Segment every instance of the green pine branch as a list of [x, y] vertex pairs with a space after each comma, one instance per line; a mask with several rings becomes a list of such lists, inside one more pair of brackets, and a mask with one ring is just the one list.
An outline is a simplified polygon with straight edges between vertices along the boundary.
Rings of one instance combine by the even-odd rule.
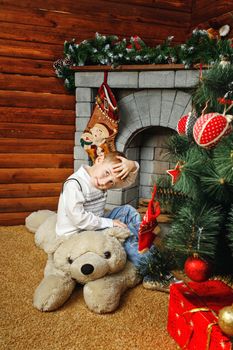
[[153, 246], [150, 251], [150, 254], [145, 254], [145, 256], [140, 259], [140, 263], [137, 267], [137, 269], [139, 273], [142, 277], [146, 277], [149, 281], [151, 278], [151, 280], [159, 282], [167, 282], [167, 277], [170, 273], [171, 271], [175, 269], [176, 265], [171, 252], [166, 250], [161, 250]]
[[171, 183], [171, 179], [168, 175], [166, 176], [162, 176], [157, 179], [156, 184], [157, 188], [156, 197], [160, 204], [161, 210], [166, 213], [168, 214], [175, 215], [175, 214], [184, 204], [188, 202], [189, 199], [182, 192], [176, 191], [175, 192], [174, 188]]
[[191, 146], [185, 154], [180, 160], [181, 170], [180, 176], [177, 181], [174, 185], [174, 189], [183, 193], [188, 197], [194, 199], [201, 198], [202, 196], [200, 185], [200, 175], [203, 169], [209, 161], [208, 153], [204, 150], [196, 145]]
[[208, 164], [205, 169], [206, 175], [200, 177], [201, 187], [204, 193], [206, 193], [212, 200], [224, 205], [228, 205], [231, 204], [233, 196], [233, 183], [229, 182], [214, 169], [212, 164]]
[[170, 136], [166, 143], [166, 147], [168, 148], [168, 152], [171, 160], [174, 162], [175, 161], [179, 161], [185, 155], [189, 148], [196, 144], [192, 143], [190, 143], [187, 137], [184, 135], [175, 134], [175, 135]]
[[224, 109], [224, 106], [218, 102], [218, 98], [223, 98], [229, 91], [231, 89], [231, 85], [233, 81], [233, 65], [231, 64], [224, 66], [217, 64], [213, 66], [208, 70], [203, 72], [203, 77], [196, 86], [192, 95], [193, 103], [199, 115], [206, 105], [208, 100], [207, 108], [204, 113], [213, 112], [217, 112], [222, 113]]
[[197, 201], [183, 207], [177, 214], [176, 218], [173, 222], [169, 234], [166, 238], [165, 244], [166, 248], [172, 251], [179, 266], [183, 269], [183, 264], [187, 257], [196, 253], [201, 257], [214, 260], [216, 250], [220, 224], [221, 224], [222, 216], [220, 211], [220, 207], [208, 207], [206, 204], [202, 205]]
[[224, 137], [222, 141], [219, 144], [213, 151], [213, 160], [214, 166], [219, 175], [223, 178], [228, 182], [232, 184], [233, 184], [233, 133], [228, 136], [229, 137]]

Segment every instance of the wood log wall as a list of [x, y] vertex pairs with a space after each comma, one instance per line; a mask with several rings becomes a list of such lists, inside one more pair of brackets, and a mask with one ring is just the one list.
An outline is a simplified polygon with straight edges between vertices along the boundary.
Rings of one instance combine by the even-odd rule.
[[[214, 3], [222, 3], [218, 7], [221, 17], [226, 12], [223, 8], [230, 5], [230, 1], [154, 0], [128, 0], [124, 1], [104, 0], [76, 0], [26, 0], [16, 2], [12, 0], [0, 0], [0, 188], [0, 225], [8, 225], [23, 224], [26, 216], [32, 211], [46, 208], [52, 210], [56, 209], [62, 181], [73, 172], [73, 154], [75, 123], [75, 98], [67, 92], [63, 86], [63, 81], [55, 77], [52, 65], [54, 61], [62, 56], [64, 41], [75, 38], [79, 41], [92, 37], [97, 32], [104, 34], [117, 34], [120, 38], [138, 35], [149, 44], [154, 45], [161, 42], [169, 35], [175, 35], [175, 43], [184, 42], [192, 26], [208, 21], [206, 9], [207, 4], [212, 17], [216, 16]], [[205, 6], [197, 6], [196, 3], [205, 3]]]
[[223, 25], [227, 24], [231, 26], [230, 36], [232, 39], [233, 35], [233, 0], [194, 0], [192, 8], [191, 29], [197, 27], [206, 29], [212, 27], [215, 29], [219, 29]]

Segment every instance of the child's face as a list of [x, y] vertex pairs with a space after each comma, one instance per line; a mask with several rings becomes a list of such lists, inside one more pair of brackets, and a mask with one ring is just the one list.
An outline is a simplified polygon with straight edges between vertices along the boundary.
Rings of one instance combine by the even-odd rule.
[[91, 176], [91, 181], [94, 186], [98, 189], [103, 190], [107, 190], [111, 188], [114, 188], [117, 184], [119, 187], [119, 185], [122, 181], [121, 179], [117, 177], [117, 173], [113, 171], [113, 166], [115, 163], [108, 161], [104, 161], [95, 163], [93, 168], [94, 170]]

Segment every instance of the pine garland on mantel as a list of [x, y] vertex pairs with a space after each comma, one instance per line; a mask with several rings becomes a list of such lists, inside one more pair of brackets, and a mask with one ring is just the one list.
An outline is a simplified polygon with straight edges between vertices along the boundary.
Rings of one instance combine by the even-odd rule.
[[198, 63], [211, 65], [220, 61], [224, 58], [233, 63], [233, 47], [231, 39], [213, 38], [209, 36], [208, 31], [196, 29], [192, 33], [191, 37], [184, 44], [176, 45], [172, 45], [172, 36], [168, 37], [163, 44], [152, 47], [147, 46], [139, 36], [134, 36], [127, 40], [125, 38], [121, 40], [115, 35], [107, 36], [97, 33], [93, 39], [85, 40], [78, 44], [74, 38], [71, 42], [64, 41], [64, 58], [58, 60], [53, 64], [57, 77], [64, 79], [64, 85], [70, 91], [74, 91], [75, 86], [74, 81], [74, 67], [80, 66], [101, 65], [108, 65], [114, 67], [121, 65], [150, 64], [182, 64], [187, 69]]

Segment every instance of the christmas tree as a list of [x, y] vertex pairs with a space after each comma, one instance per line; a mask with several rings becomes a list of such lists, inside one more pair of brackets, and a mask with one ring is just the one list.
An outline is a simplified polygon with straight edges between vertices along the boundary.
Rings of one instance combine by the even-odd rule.
[[233, 136], [231, 122], [233, 116], [229, 115], [233, 102], [233, 66], [225, 61], [205, 71], [193, 92], [193, 110], [187, 115], [182, 117], [177, 125], [178, 134], [171, 137], [168, 142], [171, 158], [176, 165], [173, 169], [168, 170], [167, 178], [162, 178], [157, 184], [157, 199], [160, 203], [161, 207], [165, 207], [169, 213], [174, 215], [170, 230], [163, 239], [163, 252], [154, 252], [154, 262], [145, 260], [141, 264], [139, 268], [140, 272], [146, 275], [150, 270], [150, 275], [158, 281], [167, 274], [168, 264], [164, 264], [161, 254], [164, 253], [164, 261], [168, 255], [174, 259], [176, 269], [184, 271], [191, 280], [201, 282], [213, 277], [221, 278], [233, 282]]

